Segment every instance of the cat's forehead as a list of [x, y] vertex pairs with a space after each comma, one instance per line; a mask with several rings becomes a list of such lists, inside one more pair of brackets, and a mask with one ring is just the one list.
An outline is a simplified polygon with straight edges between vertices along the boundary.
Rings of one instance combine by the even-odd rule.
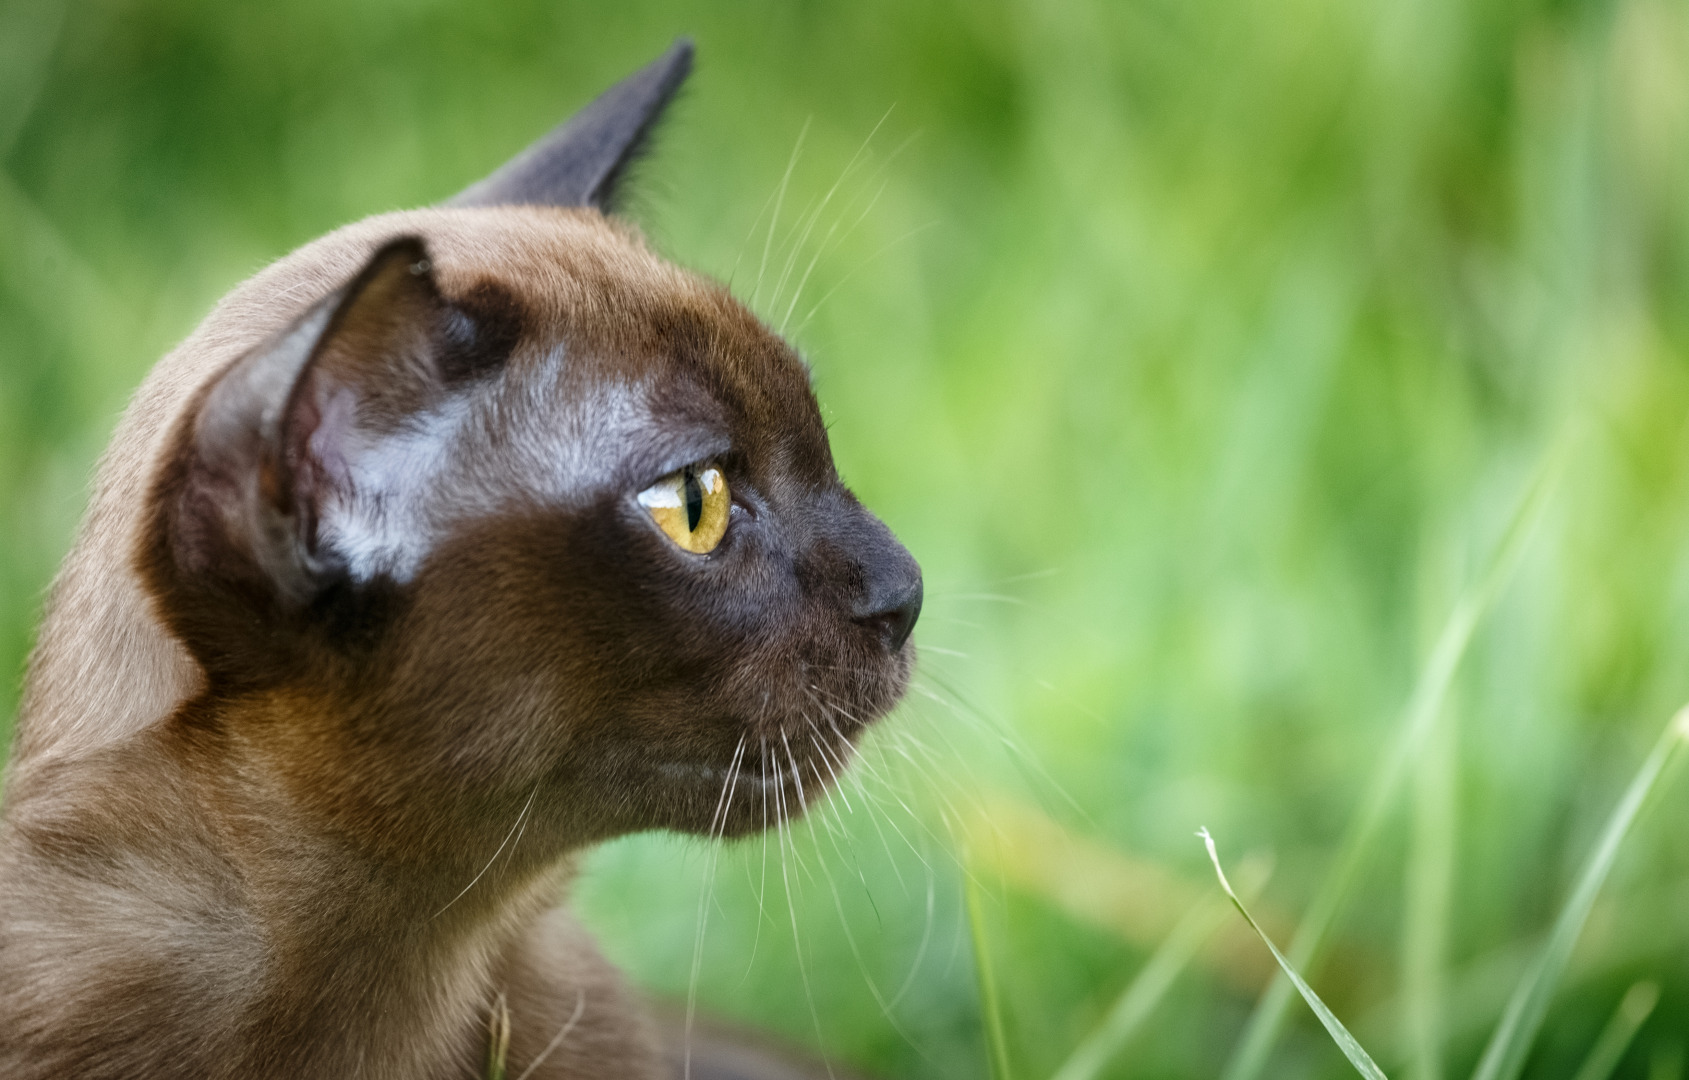
[[511, 339], [505, 378], [528, 387], [555, 387], [561, 401], [600, 399], [614, 390], [638, 396], [658, 416], [723, 427], [752, 456], [778, 455], [789, 466], [816, 479], [832, 471], [823, 427], [806, 368], [795, 352], [720, 286], [671, 264], [651, 251], [634, 231], [591, 210], [543, 207], [413, 211], [361, 223], [354, 241], [367, 247], [407, 230], [424, 237], [443, 294], [488, 324], [487, 332]]
[[443, 539], [467, 523], [521, 507], [570, 513], [589, 508], [606, 495], [630, 495], [675, 469], [707, 459], [729, 460], [740, 477], [776, 502], [838, 484], [824, 428], [803, 361], [722, 287], [657, 258], [637, 235], [594, 212], [541, 207], [407, 212], [364, 221], [304, 249], [261, 277], [255, 302], [306, 292], [287, 278], [290, 270], [329, 294], [374, 251], [401, 235], [421, 238], [439, 294], [460, 324], [447, 335], [459, 343], [441, 353], [441, 391], [397, 423], [388, 420], [369, 438], [354, 426], [334, 452], [351, 478], [343, 491], [327, 496], [319, 526], [356, 577], [408, 580]]

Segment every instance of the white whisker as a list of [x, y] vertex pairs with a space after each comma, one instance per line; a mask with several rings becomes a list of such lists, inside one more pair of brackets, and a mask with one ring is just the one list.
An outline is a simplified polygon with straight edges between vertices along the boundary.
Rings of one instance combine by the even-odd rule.
[[525, 818], [535, 799], [540, 785], [537, 781], [534, 787], [512, 826], [499, 846], [483, 867], [467, 885], [445, 905], [431, 916], [429, 921], [439, 917], [472, 889], [492, 866], [511, 841], [513, 836], [517, 836], [522, 828]]
[[774, 235], [791, 177], [801, 153], [802, 147], [810, 126], [811, 118], [806, 118], [798, 136], [778, 188], [773, 212], [770, 220], [752, 299], [751, 305], [754, 309], [760, 300], [762, 285], [772, 247]]
[[528, 1065], [515, 1080], [526, 1080], [564, 1040], [578, 1022], [584, 1013], [586, 1001], [585, 990], [577, 990], [577, 1001], [575, 1009], [569, 1019], [546, 1046]]

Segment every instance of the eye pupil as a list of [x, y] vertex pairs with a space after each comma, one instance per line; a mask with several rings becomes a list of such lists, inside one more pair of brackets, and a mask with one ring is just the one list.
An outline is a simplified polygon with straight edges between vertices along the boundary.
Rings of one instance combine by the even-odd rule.
[[684, 474], [684, 501], [687, 518], [688, 532], [696, 531], [703, 514], [704, 500], [704, 491], [694, 468], [688, 467]]
[[731, 515], [732, 501], [725, 476], [712, 461], [675, 470], [638, 494], [637, 501], [649, 514], [653, 522], [666, 536], [683, 550], [696, 554], [710, 554], [725, 536]]

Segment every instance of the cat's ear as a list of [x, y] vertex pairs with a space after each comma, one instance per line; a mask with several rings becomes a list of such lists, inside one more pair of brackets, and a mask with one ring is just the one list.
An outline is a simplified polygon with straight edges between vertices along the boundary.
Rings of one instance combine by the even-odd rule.
[[694, 50], [689, 39], [678, 39], [661, 57], [607, 90], [579, 112], [483, 180], [448, 200], [447, 206], [476, 207], [516, 205], [592, 206], [608, 212], [615, 204], [618, 184], [641, 152], [659, 118], [691, 70]]
[[380, 543], [389, 518], [416, 494], [408, 489], [439, 454], [427, 417], [438, 414], [448, 400], [454, 364], [475, 351], [474, 321], [442, 299], [422, 241], [404, 237], [382, 246], [349, 284], [323, 300], [275, 339], [242, 359], [212, 385], [196, 417], [174, 542], [177, 565], [221, 577], [248, 578], [255, 570], [277, 598], [290, 605], [307, 602], [331, 582], [389, 571]]

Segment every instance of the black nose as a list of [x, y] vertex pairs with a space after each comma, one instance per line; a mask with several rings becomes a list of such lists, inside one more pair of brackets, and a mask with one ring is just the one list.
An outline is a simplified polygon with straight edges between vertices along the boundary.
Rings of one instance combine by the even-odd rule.
[[917, 569], [915, 579], [896, 597], [887, 601], [885, 607], [866, 617], [862, 621], [876, 625], [889, 650], [895, 652], [900, 649], [910, 636], [921, 611], [923, 596], [923, 585]]
[[873, 582], [856, 612], [857, 621], [877, 629], [888, 649], [893, 652], [899, 650], [910, 636], [921, 611], [923, 595], [923, 587], [919, 566], [899, 547], [900, 560], [896, 560], [894, 571]]
[[906, 643], [920, 614], [923, 592], [921, 571], [918, 563], [883, 523], [860, 506], [848, 492], [841, 492], [842, 521], [829, 539], [841, 549], [848, 563], [853, 563], [858, 591], [850, 613], [856, 622], [877, 631], [888, 650], [895, 653]]

